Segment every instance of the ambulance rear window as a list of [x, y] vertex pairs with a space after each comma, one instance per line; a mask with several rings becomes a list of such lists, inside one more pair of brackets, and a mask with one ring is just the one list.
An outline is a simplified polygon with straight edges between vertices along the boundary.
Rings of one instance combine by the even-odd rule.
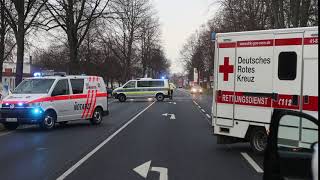
[[297, 63], [297, 56], [296, 52], [282, 52], [279, 54], [278, 67], [278, 76], [279, 80], [294, 80], [296, 79]]
[[71, 79], [71, 81], [70, 79], [71, 83], [73, 94], [81, 94], [83, 93], [84, 83], [84, 79]]

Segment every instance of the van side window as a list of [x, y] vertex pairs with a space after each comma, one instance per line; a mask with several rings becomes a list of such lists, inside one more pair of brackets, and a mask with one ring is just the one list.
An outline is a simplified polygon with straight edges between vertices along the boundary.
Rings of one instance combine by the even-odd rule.
[[150, 87], [150, 81], [137, 81], [137, 87]]
[[66, 79], [62, 79], [64, 80], [59, 80], [56, 85], [52, 93], [52, 96], [64, 95], [68, 95], [69, 93], [69, 87], [68, 80]]
[[278, 65], [278, 78], [281, 80], [294, 80], [296, 79], [297, 65], [297, 56], [296, 52], [282, 52], [279, 54]]
[[135, 88], [135, 85], [136, 81], [131, 81], [127, 83], [123, 88]]
[[150, 81], [150, 87], [163, 87], [164, 85], [164, 81]]
[[84, 83], [84, 79], [71, 79], [71, 81], [70, 79], [71, 83], [73, 94], [81, 94], [83, 93]]

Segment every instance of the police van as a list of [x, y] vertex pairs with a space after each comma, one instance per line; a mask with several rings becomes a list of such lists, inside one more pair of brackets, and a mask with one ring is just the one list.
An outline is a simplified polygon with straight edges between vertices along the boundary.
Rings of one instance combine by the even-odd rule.
[[121, 102], [125, 102], [127, 98], [156, 98], [158, 102], [159, 101], [163, 101], [166, 98], [170, 98], [170, 92], [169, 83], [168, 79], [159, 79], [145, 78], [141, 78], [136, 80], [131, 80], [126, 83], [122, 86], [118, 88], [116, 88], [113, 92], [113, 96]]
[[306, 27], [298, 28], [244, 32], [224, 33], [216, 34], [215, 39], [215, 70], [214, 68], [215, 81], [213, 97], [212, 116], [212, 125], [219, 144], [241, 142], [250, 142], [252, 149], [256, 152], [263, 152], [266, 146], [267, 134], [272, 114], [274, 109], [286, 109], [298, 111], [309, 114], [318, 119], [318, 27]]
[[11, 94], [2, 100], [0, 111], [0, 121], [4, 126], [6, 128], [10, 130], [16, 129], [21, 124], [38, 124], [45, 129], [52, 129], [55, 125], [57, 123], [64, 125], [69, 121], [78, 120], [88, 120], [93, 124], [100, 124], [102, 120], [102, 117], [108, 114], [108, 99], [104, 81], [102, 77], [92, 76], [67, 76], [64, 74], [54, 73], [56, 74], [45, 76], [28, 78], [22, 81], [14, 90]]

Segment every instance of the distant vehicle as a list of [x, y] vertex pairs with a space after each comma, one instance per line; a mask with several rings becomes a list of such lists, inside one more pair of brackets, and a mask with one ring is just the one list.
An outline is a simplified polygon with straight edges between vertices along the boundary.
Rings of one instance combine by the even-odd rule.
[[44, 129], [52, 129], [55, 125], [57, 123], [64, 125], [69, 121], [78, 120], [89, 120], [93, 124], [100, 124], [102, 121], [102, 117], [108, 114], [108, 103], [107, 94], [103, 78], [95, 76], [67, 76], [60, 74], [55, 74], [53, 75], [28, 78], [22, 81], [9, 96], [5, 97], [1, 104], [0, 112], [1, 116], [0, 121], [7, 129], [12, 130], [16, 129], [21, 124], [38, 124]]
[[216, 37], [214, 75], [215, 79], [212, 110], [212, 125], [219, 144], [224, 144], [240, 142], [250, 142], [253, 151], [257, 153], [261, 153], [265, 150], [268, 130], [272, 114], [275, 108], [284, 109], [289, 109], [303, 112], [318, 118], [318, 27], [305, 27], [301, 28], [295, 28], [257, 31], [226, 33], [217, 34]]
[[117, 88], [113, 90], [113, 96], [121, 102], [125, 102], [127, 98], [156, 98], [158, 102], [159, 101], [163, 101], [166, 98], [170, 98], [170, 92], [169, 83], [168, 79], [160, 79], [144, 78], [143, 78], [135, 80], [131, 80], [126, 83], [121, 87]]
[[318, 151], [317, 153], [318, 145], [318, 132], [319, 120], [311, 116], [301, 112], [279, 109], [275, 109], [271, 120], [270, 129], [266, 151], [264, 157], [264, 171], [263, 180], [270, 180], [293, 179], [311, 179], [318, 180]]
[[190, 90], [192, 94], [198, 94], [196, 93], [202, 94], [203, 92], [203, 88], [200, 86], [196, 86], [198, 85], [191, 87], [191, 90]]

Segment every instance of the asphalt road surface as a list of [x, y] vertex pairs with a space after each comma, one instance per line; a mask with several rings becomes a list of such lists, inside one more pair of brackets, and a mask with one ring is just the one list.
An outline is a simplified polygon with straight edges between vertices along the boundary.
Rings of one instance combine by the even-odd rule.
[[101, 125], [93, 126], [84, 121], [74, 122], [64, 126], [58, 126], [53, 130], [48, 132], [40, 130], [37, 126], [24, 126], [15, 131], [0, 133], [0, 180], [6, 180], [49, 180], [53, 179], [96, 180], [144, 180], [208, 180], [216, 179], [231, 180], [238, 179], [255, 180], [262, 179], [262, 173], [256, 170], [262, 167], [262, 157], [251, 154], [248, 144], [222, 145], [216, 145], [216, 138], [212, 135], [210, 121], [212, 97], [207, 95], [192, 95], [186, 90], [178, 89], [173, 100], [167, 100], [163, 102], [154, 102], [154, 100], [141, 99], [129, 100], [123, 104], [114, 100], [110, 100], [110, 115], [106, 117]]

